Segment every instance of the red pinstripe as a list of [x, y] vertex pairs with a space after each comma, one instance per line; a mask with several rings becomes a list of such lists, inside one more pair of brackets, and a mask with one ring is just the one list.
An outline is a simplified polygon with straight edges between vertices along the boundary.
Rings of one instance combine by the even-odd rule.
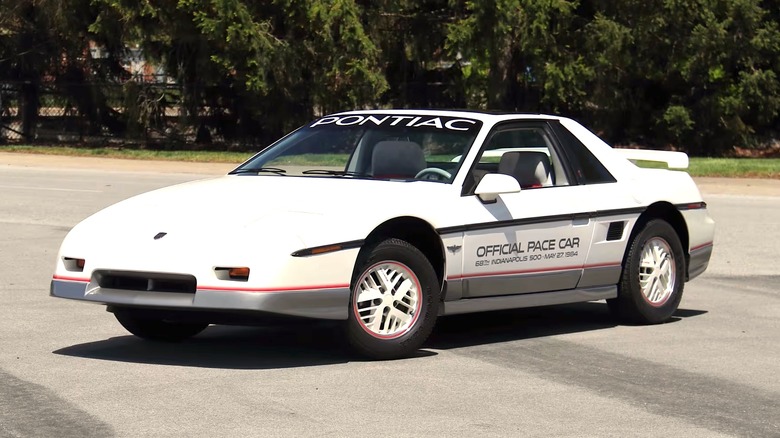
[[305, 291], [349, 288], [349, 284], [339, 284], [335, 285], [328, 285], [306, 286], [289, 287], [267, 288], [248, 288], [234, 287], [212, 286], [200, 286], [196, 289], [199, 291], [209, 290], [216, 291], [222, 291], [231, 292], [229, 291], [242, 292], [271, 293], [276, 292]]
[[712, 246], [714, 242], [711, 241], [691, 248], [690, 251], [694, 251], [708, 246]]
[[67, 281], [78, 282], [89, 283], [90, 280], [88, 279], [73, 277], [64, 276], [58, 275], [54, 275], [53, 278], [55, 280]]

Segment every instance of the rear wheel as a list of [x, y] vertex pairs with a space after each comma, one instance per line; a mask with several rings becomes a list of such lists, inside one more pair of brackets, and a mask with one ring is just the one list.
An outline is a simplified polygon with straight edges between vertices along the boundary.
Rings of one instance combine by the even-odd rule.
[[669, 320], [678, 307], [682, 298], [685, 274], [685, 258], [680, 240], [675, 230], [664, 220], [652, 220], [643, 227], [630, 244], [624, 263], [618, 297], [607, 301], [611, 311], [622, 320], [642, 324], [657, 324]]
[[119, 323], [127, 330], [134, 335], [147, 340], [172, 342], [179, 341], [189, 338], [196, 335], [205, 329], [210, 324], [206, 323], [179, 322], [150, 318], [140, 317], [130, 311], [116, 311], [114, 314]]
[[353, 281], [347, 330], [350, 343], [357, 352], [375, 359], [389, 359], [407, 356], [418, 349], [431, 333], [437, 317], [440, 294], [440, 285], [432, 265], [419, 249], [405, 241], [397, 239], [388, 239], [369, 249], [358, 263], [357, 274]]

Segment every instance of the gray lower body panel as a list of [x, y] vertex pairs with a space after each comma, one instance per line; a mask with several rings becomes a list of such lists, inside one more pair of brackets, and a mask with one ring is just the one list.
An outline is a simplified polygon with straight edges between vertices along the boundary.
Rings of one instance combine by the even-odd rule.
[[587, 288], [591, 287], [616, 284], [619, 282], [622, 271], [622, 265], [614, 265], [610, 266], [590, 267], [583, 270], [583, 274], [577, 285], [578, 288]]
[[702, 274], [707, 268], [712, 253], [713, 247], [712, 245], [708, 245], [694, 250], [690, 252], [688, 266], [688, 281]]
[[111, 289], [96, 287], [89, 283], [61, 280], [52, 280], [50, 292], [52, 296], [111, 305], [189, 310], [232, 311], [236, 310], [249, 311], [259, 311], [284, 315], [322, 319], [347, 320], [350, 292], [348, 288], [296, 291], [262, 292], [232, 291], [200, 289], [193, 293], [176, 293]]
[[575, 289], [551, 292], [546, 292], [505, 296], [461, 299], [457, 301], [447, 301], [443, 303], [441, 314], [448, 315], [528, 307], [532, 307], [609, 299], [617, 297], [617, 286], [610, 286], [582, 289]]
[[461, 299], [463, 296], [463, 279], [455, 279], [453, 280], [447, 280], [445, 284], [444, 301], [455, 301]]
[[464, 298], [470, 298], [503, 295], [526, 294], [541, 292], [547, 290], [558, 290], [571, 289], [575, 287], [582, 274], [582, 269], [530, 274], [506, 275], [489, 276], [463, 279], [462, 293]]

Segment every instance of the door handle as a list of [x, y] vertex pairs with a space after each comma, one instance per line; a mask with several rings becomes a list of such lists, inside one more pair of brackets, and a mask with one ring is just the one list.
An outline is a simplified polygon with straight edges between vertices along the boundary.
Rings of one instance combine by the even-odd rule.
[[579, 214], [574, 216], [572, 219], [572, 226], [585, 226], [589, 225], [590, 219], [590, 215], [586, 214]]

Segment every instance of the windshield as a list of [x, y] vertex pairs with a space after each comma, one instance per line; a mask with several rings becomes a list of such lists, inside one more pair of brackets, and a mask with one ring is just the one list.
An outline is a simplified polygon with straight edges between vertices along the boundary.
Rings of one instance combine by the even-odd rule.
[[364, 114], [323, 117], [290, 134], [263, 151], [235, 170], [230, 174], [336, 177], [406, 180], [423, 180], [450, 183], [454, 177], [463, 157], [471, 146], [482, 124], [478, 120], [454, 117], [407, 115]]

